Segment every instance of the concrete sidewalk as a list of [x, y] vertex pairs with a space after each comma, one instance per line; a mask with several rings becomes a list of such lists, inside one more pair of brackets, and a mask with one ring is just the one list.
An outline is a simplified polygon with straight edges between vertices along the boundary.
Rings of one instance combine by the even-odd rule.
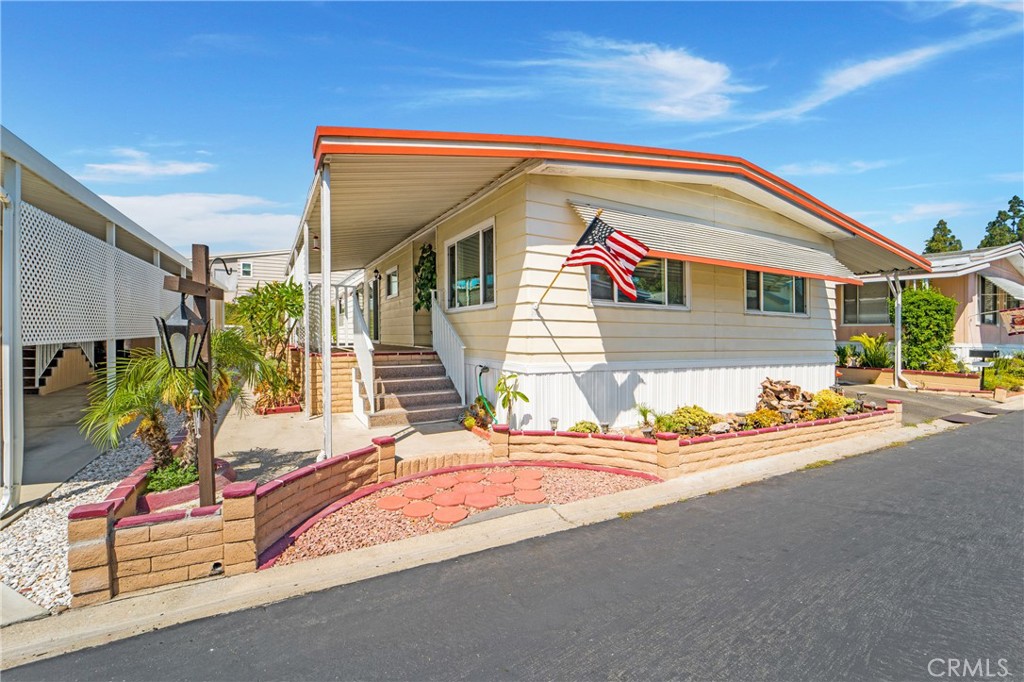
[[[836, 442], [791, 453], [718, 468], [655, 485], [573, 503], [548, 506], [430, 534], [243, 575], [197, 581], [119, 598], [104, 604], [68, 611], [58, 616], [14, 625], [3, 630], [3, 669], [33, 661], [99, 645], [179, 623], [273, 603], [294, 597], [426, 564], [435, 563], [540, 536], [598, 522], [789, 473], [820, 461], [832, 461], [873, 451], [956, 428], [954, 424], [939, 421], [880, 432], [848, 442]], [[1023, 397], [1003, 407], [1019, 410], [1024, 407]]]
[[[216, 437], [217, 456], [230, 462], [241, 480], [267, 481], [314, 461], [321, 450], [323, 422], [321, 417], [308, 419], [301, 413], [260, 416], [242, 414], [238, 405], [234, 405], [224, 418]], [[364, 447], [375, 437], [392, 436], [396, 438], [396, 453], [402, 460], [433, 454], [490, 450], [490, 444], [453, 422], [430, 423], [407, 426], [389, 426], [370, 429], [362, 425], [352, 413], [332, 415], [333, 453], [338, 454]]]

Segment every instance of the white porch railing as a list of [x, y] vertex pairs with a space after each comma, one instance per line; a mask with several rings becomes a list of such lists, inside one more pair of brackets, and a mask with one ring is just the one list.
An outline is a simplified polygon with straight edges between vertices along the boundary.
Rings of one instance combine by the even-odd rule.
[[449, 377], [453, 382], [463, 404], [466, 404], [465, 387], [465, 345], [441, 308], [436, 291], [432, 290], [431, 312], [433, 346]]
[[78, 344], [88, 360], [91, 367], [96, 369], [95, 350], [95, 342], [82, 342]]
[[340, 286], [341, 290], [337, 298], [337, 313], [336, 317], [337, 329], [337, 345], [344, 347], [352, 346], [354, 342], [353, 336], [353, 331], [354, 327], [352, 317], [354, 287]]
[[[373, 343], [354, 292], [349, 302], [353, 324], [352, 330], [353, 346], [356, 355], [360, 378], [369, 401], [369, 414], [374, 414], [376, 410], [374, 386]], [[354, 384], [353, 401], [353, 407], [361, 400]]]

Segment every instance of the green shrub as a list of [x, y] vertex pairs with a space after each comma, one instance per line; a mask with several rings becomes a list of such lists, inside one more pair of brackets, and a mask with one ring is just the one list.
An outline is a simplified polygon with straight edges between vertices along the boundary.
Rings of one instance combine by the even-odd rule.
[[583, 420], [576, 423], [567, 430], [571, 432], [584, 433], [596, 433], [600, 432], [600, 427], [592, 421]]
[[829, 389], [825, 389], [815, 394], [813, 398], [813, 408], [812, 412], [813, 418], [818, 419], [836, 417], [844, 414], [846, 409], [854, 405], [854, 401], [843, 396]]
[[933, 353], [926, 364], [924, 369], [928, 371], [950, 373], [962, 373], [966, 370], [965, 366], [951, 349], [948, 348], [941, 351]]
[[752, 429], [772, 427], [784, 423], [784, 416], [779, 411], [768, 408], [762, 408], [751, 413], [746, 416], [746, 426]]
[[687, 407], [683, 406], [668, 414], [658, 415], [655, 421], [655, 427], [657, 431], [685, 434], [691, 433], [690, 426], [695, 427], [695, 433], [699, 435], [706, 434], [710, 428], [717, 420], [713, 415], [697, 405]]
[[184, 466], [178, 461], [174, 461], [160, 468], [152, 470], [147, 477], [147, 492], [158, 492], [175, 489], [193, 483], [198, 480], [198, 465]]
[[1009, 391], [1018, 391], [1024, 388], [1024, 354], [1018, 353], [1013, 356], [993, 359], [993, 366], [986, 370], [983, 389], [992, 390], [996, 388], [1003, 388]]
[[[904, 367], [910, 369], [920, 369], [925, 367], [934, 354], [944, 352], [952, 343], [957, 301], [940, 293], [937, 289], [909, 289], [903, 292], [902, 333], [903, 346], [902, 351]], [[890, 300], [890, 318], [894, 313], [894, 301]]]
[[836, 347], [835, 352], [837, 366], [844, 367], [849, 366], [852, 360], [857, 356], [856, 350], [851, 344], [845, 344]]
[[881, 333], [875, 338], [867, 334], [852, 336], [851, 340], [861, 344], [863, 350], [859, 353], [860, 367], [885, 368], [893, 366], [893, 360], [888, 347], [888, 339], [886, 333]]

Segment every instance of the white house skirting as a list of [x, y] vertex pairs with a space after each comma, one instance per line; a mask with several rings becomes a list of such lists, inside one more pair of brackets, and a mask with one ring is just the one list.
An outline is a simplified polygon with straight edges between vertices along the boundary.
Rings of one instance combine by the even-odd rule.
[[[502, 371], [515, 371], [519, 376], [519, 387], [531, 402], [517, 404], [515, 425], [521, 428], [548, 429], [551, 416], [559, 418], [559, 428], [564, 429], [583, 419], [619, 426], [635, 424], [639, 420], [634, 406], [644, 402], [659, 412], [667, 412], [679, 406], [696, 404], [712, 412], [749, 411], [754, 409], [761, 383], [766, 377], [791, 381], [808, 391], [817, 391], [835, 384], [835, 365], [831, 362], [804, 364], [745, 363], [741, 366], [714, 366], [642, 367], [631, 369], [600, 364], [574, 371], [553, 371], [549, 368], [532, 369], [491, 361], [466, 359], [466, 397], [470, 401], [478, 394], [477, 373], [481, 363], [491, 369], [483, 377], [484, 393], [490, 399], [495, 399], [495, 384]], [[496, 405], [500, 419], [504, 422], [504, 412]]]

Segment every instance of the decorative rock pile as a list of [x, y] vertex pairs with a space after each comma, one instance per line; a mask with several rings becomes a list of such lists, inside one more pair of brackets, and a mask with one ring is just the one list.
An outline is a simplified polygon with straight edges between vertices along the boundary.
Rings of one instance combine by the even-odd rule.
[[806, 391], [802, 391], [800, 387], [785, 380], [773, 380], [767, 377], [761, 384], [762, 391], [759, 397], [756, 409], [769, 409], [781, 412], [789, 410], [794, 418], [799, 419], [802, 415], [813, 411], [813, 393]]
[[456, 474], [442, 474], [425, 479], [423, 483], [406, 487], [402, 494], [382, 497], [376, 503], [379, 508], [389, 511], [401, 511], [404, 516], [414, 519], [432, 517], [435, 522], [443, 524], [452, 524], [467, 518], [470, 509], [483, 510], [497, 506], [501, 497], [513, 496], [519, 503], [532, 504], [544, 502], [547, 495], [540, 489], [544, 473], [534, 469], [524, 469], [517, 471], [495, 471], [488, 474], [473, 470], [463, 471]]

